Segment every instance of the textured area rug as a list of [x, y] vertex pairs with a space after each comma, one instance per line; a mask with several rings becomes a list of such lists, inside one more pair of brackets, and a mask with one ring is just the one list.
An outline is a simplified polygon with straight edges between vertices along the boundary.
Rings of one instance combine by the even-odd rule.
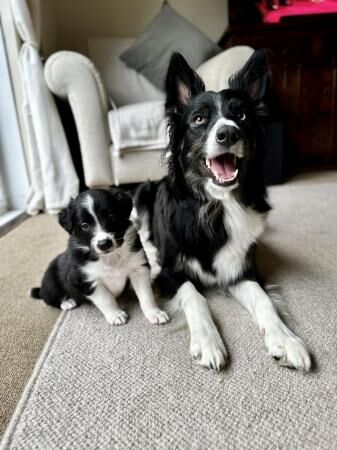
[[13, 418], [2, 445], [6, 449], [124, 449], [128, 448], [197, 449], [336, 449], [337, 435], [337, 239], [337, 184], [333, 182], [299, 183], [273, 188], [271, 197], [275, 210], [270, 214], [269, 227], [259, 251], [260, 264], [269, 281], [281, 284], [294, 320], [292, 326], [307, 344], [313, 355], [315, 366], [311, 373], [305, 374], [280, 367], [266, 355], [261, 337], [247, 312], [231, 299], [218, 295], [210, 295], [210, 305], [231, 356], [227, 369], [219, 374], [201, 368], [191, 361], [188, 352], [188, 332], [174, 321], [164, 327], [150, 326], [142, 316], [136, 303], [130, 299], [125, 303], [131, 317], [128, 325], [116, 328], [108, 325], [98, 311], [89, 305], [63, 314], [48, 344]]
[[49, 262], [65, 245], [67, 239], [66, 234], [58, 224], [55, 216], [41, 215], [28, 219], [13, 230], [0, 238], [0, 433], [4, 431], [6, 425], [9, 420], [26, 384], [29, 379], [38, 358], [59, 315], [59, 310], [47, 307], [41, 302], [34, 301], [29, 298], [30, 288], [39, 284], [44, 270]]

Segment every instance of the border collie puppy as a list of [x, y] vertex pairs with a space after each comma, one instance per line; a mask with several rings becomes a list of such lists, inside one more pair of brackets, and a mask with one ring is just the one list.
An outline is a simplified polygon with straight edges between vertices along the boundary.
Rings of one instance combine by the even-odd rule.
[[251, 313], [263, 337], [268, 353], [284, 365], [298, 369], [309, 370], [311, 364], [309, 355], [302, 341], [282, 322], [272, 301], [259, 281], [254, 262], [255, 246], [264, 229], [266, 217], [269, 208], [264, 180], [263, 118], [267, 115], [265, 103], [269, 78], [265, 52], [257, 51], [250, 58], [241, 70], [229, 79], [229, 88], [218, 93], [205, 91], [204, 83], [180, 54], [174, 54], [170, 62], [166, 83], [166, 111], [169, 122], [170, 141], [165, 156], [168, 161], [168, 176], [159, 182], [141, 184], [135, 196], [133, 216], [139, 229], [141, 239], [157, 282], [161, 288], [175, 300], [173, 304], [179, 306], [185, 313], [191, 337], [190, 352], [201, 365], [218, 370], [224, 366], [226, 359], [226, 350], [221, 337], [213, 322], [206, 299], [199, 291], [204, 288], [216, 287], [228, 292]]
[[153, 324], [165, 324], [169, 319], [166, 313], [158, 308], [152, 292], [149, 266], [137, 232], [129, 219], [132, 206], [132, 199], [124, 192], [116, 188], [110, 190], [94, 189], [83, 192], [64, 209], [59, 213], [59, 223], [70, 235], [66, 251], [54, 259], [50, 264], [43, 278], [41, 288], [33, 288], [31, 292], [32, 297], [43, 299], [47, 304], [67, 310], [71, 309], [85, 301], [90, 301], [101, 311], [109, 323], [115, 325], [121, 325], [127, 322], [128, 317], [125, 311], [119, 308], [116, 298], [122, 293], [129, 279], [139, 300], [141, 308], [146, 318]]

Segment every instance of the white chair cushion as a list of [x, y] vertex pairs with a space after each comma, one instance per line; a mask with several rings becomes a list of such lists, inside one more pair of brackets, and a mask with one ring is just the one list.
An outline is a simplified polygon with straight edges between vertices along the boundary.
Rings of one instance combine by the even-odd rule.
[[229, 77], [239, 70], [246, 62], [253, 52], [253, 48], [246, 46], [236, 46], [222, 52], [214, 57], [203, 63], [197, 70], [197, 72], [204, 82], [207, 90], [211, 90], [217, 92], [222, 90], [228, 88], [228, 81]]
[[126, 66], [126, 64], [119, 59], [120, 54], [130, 46], [134, 40], [133, 38], [90, 38], [88, 41], [88, 50], [90, 59], [93, 61], [101, 74], [108, 94], [112, 100], [117, 106], [121, 106], [136, 103], [160, 100], [164, 99], [164, 94], [160, 91], [141, 74], [134, 70]]
[[168, 143], [167, 123], [164, 112], [164, 102], [146, 102], [144, 103], [138, 103], [117, 108], [109, 112], [108, 117], [111, 136], [113, 144], [114, 153], [117, 154], [137, 148], [143, 150], [164, 149]]

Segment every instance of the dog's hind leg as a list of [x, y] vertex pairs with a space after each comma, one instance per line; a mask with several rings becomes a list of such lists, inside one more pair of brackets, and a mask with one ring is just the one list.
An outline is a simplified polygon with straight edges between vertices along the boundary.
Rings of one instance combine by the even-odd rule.
[[188, 281], [181, 285], [172, 301], [178, 301], [180, 308], [184, 311], [191, 336], [190, 351], [192, 355], [197, 361], [201, 365], [211, 369], [220, 370], [225, 365], [227, 354], [223, 341], [213, 321], [206, 299], [200, 294], [192, 283]]
[[311, 363], [309, 354], [300, 338], [295, 335], [281, 320], [271, 299], [258, 283], [254, 281], [245, 280], [237, 283], [229, 288], [230, 293], [251, 313], [255, 320], [264, 339], [267, 350], [269, 354], [279, 361], [280, 365], [286, 366], [307, 371], [310, 369]]

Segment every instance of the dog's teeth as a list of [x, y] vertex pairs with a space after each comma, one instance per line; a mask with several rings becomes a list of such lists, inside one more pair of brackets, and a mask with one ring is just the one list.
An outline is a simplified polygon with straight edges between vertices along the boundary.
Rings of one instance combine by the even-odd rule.
[[206, 159], [206, 165], [209, 169], [211, 166], [209, 159]]
[[233, 179], [234, 178], [236, 177], [238, 173], [238, 169], [237, 168], [235, 172], [234, 173]]

